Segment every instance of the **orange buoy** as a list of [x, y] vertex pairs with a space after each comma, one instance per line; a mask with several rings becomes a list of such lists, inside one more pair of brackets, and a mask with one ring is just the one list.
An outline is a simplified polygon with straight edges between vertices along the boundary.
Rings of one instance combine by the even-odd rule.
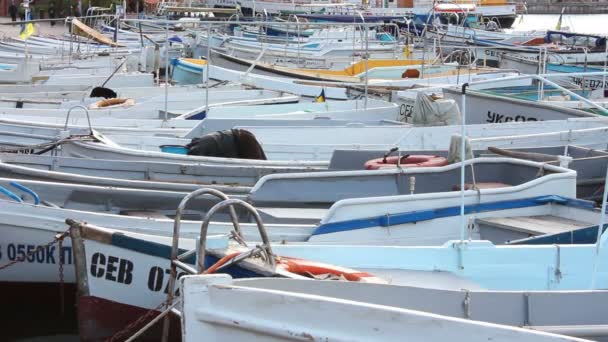
[[379, 158], [367, 161], [364, 165], [365, 169], [370, 170], [374, 170], [386, 168], [393, 168], [397, 167], [397, 163], [399, 160], [399, 165], [404, 168], [419, 167], [435, 167], [444, 166], [449, 164], [447, 159], [443, 157], [431, 155], [406, 155], [401, 157], [401, 159], [397, 156], [383, 158]]
[[416, 69], [407, 69], [401, 74], [402, 78], [420, 78], [420, 71]]
[[97, 109], [102, 108], [119, 105], [127, 106], [131, 106], [135, 104], [135, 100], [127, 98], [108, 98], [110, 99], [105, 99], [98, 101], [94, 103], [89, 106], [90, 109]]

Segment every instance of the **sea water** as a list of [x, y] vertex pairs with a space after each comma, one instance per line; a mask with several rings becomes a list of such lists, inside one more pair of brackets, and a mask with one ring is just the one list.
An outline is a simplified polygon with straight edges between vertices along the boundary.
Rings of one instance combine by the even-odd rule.
[[[562, 19], [562, 30], [566, 29], [572, 32], [603, 35], [608, 34], [608, 25], [605, 24], [608, 19], [608, 14], [570, 15], [565, 14]], [[523, 14], [518, 17], [513, 25], [512, 30], [516, 31], [545, 30], [556, 30], [560, 14]]]

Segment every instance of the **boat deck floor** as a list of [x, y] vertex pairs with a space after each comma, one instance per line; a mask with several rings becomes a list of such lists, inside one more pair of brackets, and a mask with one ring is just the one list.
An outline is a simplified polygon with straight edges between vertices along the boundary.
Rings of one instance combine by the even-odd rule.
[[579, 221], [562, 217], [550, 215], [541, 215], [537, 216], [500, 217], [477, 219], [477, 222], [491, 227], [516, 231], [533, 235], [552, 234], [565, 232], [580, 228], [588, 227], [592, 225], [588, 222]]

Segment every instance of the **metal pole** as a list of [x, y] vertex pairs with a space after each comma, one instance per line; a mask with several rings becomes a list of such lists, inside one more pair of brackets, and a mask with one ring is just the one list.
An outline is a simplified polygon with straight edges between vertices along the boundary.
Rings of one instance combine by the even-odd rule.
[[465, 142], [466, 134], [465, 130], [466, 122], [466, 88], [468, 87], [468, 83], [462, 84], [461, 99], [461, 109], [462, 119], [460, 132], [461, 140], [461, 144], [460, 148], [461, 152], [461, 165], [460, 170], [461, 174], [460, 185], [460, 239], [462, 243], [465, 238], [466, 229], [465, 214], [465, 206], [464, 202], [465, 198], [465, 172], [466, 150], [466, 146]]
[[368, 31], [369, 29], [367, 25], [365, 27], [365, 90], [364, 107], [365, 111], [367, 109], [368, 101], [368, 94], [369, 74], [368, 70], [369, 50], [369, 46]]
[[165, 41], [165, 94], [164, 109], [164, 113], [163, 120], [167, 122], [168, 116], [168, 97], [169, 75], [168, 71], [169, 65], [169, 52], [168, 29], [168, 21], [166, 21], [165, 26], [165, 30], [166, 34]]
[[210, 51], [211, 39], [211, 25], [212, 24], [208, 23], [207, 28], [207, 53], [206, 51], [207, 59], [207, 63], [204, 74], [202, 75], [205, 75], [205, 95], [206, 93], [205, 100], [205, 116], [207, 115], [209, 106], [209, 72], [211, 60], [211, 54], [210, 56], [211, 50]]
[[68, 60], [68, 64], [71, 64], [71, 59], [73, 52], [73, 44], [74, 32], [73, 19], [74, 18], [70, 19], [70, 51]]
[[[542, 52], [543, 52], [542, 48], [539, 48], [538, 63], [538, 67], [537, 65], [538, 70], [537, 74], [539, 75], [543, 74], [542, 62], [543, 56]], [[537, 91], [539, 100], [540, 100], [540, 96], [541, 88], [542, 81], [539, 81], [538, 85], [537, 83]], [[497, 53], [498, 55], [498, 50]]]
[[[543, 74], [546, 74], [547, 72], [548, 54], [548, 48], [546, 47], [544, 48], [543, 65]], [[541, 97], [542, 96], [544, 99], [544, 89], [545, 85], [543, 81]]]
[[[369, 64], [368, 66], [369, 52], [369, 42], [368, 38], [369, 34], [368, 27], [366, 24], [365, 19], [363, 15], [360, 11], [355, 11], [361, 19], [361, 24], [364, 25], [364, 29], [365, 49], [365, 53], [363, 57], [365, 64], [365, 81], [364, 90], [365, 94], [364, 101], [364, 109], [367, 109], [368, 101], [368, 89], [369, 79], [368, 70]], [[353, 28], [353, 43], [355, 36]]]
[[[356, 61], [355, 51], [356, 51], [355, 31], [355, 29], [357, 28], [353, 27], [353, 34], [352, 41], [353, 45], [352, 50], [353, 51], [352, 56], [352, 63], [354, 64]], [[348, 39], [348, 30], [346, 30], [345, 33], [345, 39]], [[356, 20], [354, 19], [352, 23], [356, 23]], [[357, 13], [359, 12], [357, 11], [356, 11]], [[354, 15], [353, 17], [354, 18]]]
[[[604, 69], [604, 73], [608, 72], [607, 71], [608, 55], [608, 43], [606, 43], [605, 52]], [[605, 97], [606, 95], [606, 89], [605, 85], [606, 81], [606, 74], [604, 74], [602, 80], [602, 86], [603, 92], [602, 97]]]
[[393, 49], [393, 59], [397, 59], [397, 53], [399, 46], [400, 40], [401, 42], [400, 30], [398, 26], [398, 25], [393, 23], [391, 26], [394, 30], [395, 28], [395, 37]]
[[144, 47], [144, 41], [143, 37], [142, 26], [140, 22], [136, 23], [138, 24], [140, 39], [141, 45], [142, 51]]
[[[545, 72], [545, 61], [547, 53], [547, 50], [541, 48], [541, 54], [542, 58], [541, 63], [541, 74], [544, 74]], [[539, 92], [538, 97], [539, 101], [542, 101], [544, 97], [544, 81], [541, 81], [539, 85]]]
[[[422, 62], [420, 68], [420, 79], [424, 79], [425, 78], [424, 71], [426, 56], [426, 33], [424, 33], [426, 29], [426, 26], [425, 29], [423, 31], [424, 34], [422, 40], [423, 38], [423, 45], [422, 58]], [[414, 49], [412, 50], [415, 50], [415, 45], [414, 43]]]
[[163, 311], [158, 315], [155, 317], [150, 321], [143, 327], [134, 334], [129, 337], [125, 342], [131, 342], [136, 341], [136, 339], [149, 329], [159, 321], [164, 318], [169, 316], [167, 316], [167, 315], [172, 312], [173, 308], [179, 304], [181, 300], [179, 299], [172, 303]]
[[[608, 188], [605, 184], [604, 189], [599, 223], [598, 225], [597, 238], [595, 246], [595, 253], [593, 263], [593, 270], [591, 282], [591, 289], [595, 289], [596, 283], [597, 272], [600, 259], [599, 258], [599, 254], [601, 249], [602, 241], [602, 234], [605, 221], [606, 206], [608, 193]], [[608, 180], [608, 167], [605, 174]]]
[[[300, 50], [301, 46], [300, 31], [300, 24], [299, 19], [296, 14], [294, 17], [296, 20], [296, 24], [297, 44], [297, 64], [296, 64], [299, 68], [300, 64], [300, 57], [301, 55]], [[306, 65], [304, 62], [304, 67], [306, 67]]]
[[[284, 55], [285, 61], [287, 61], [287, 52], [289, 41], [290, 36], [289, 31], [290, 31], [290, 27], [288, 24], [286, 28], [285, 38]], [[289, 23], [291, 19], [291, 15], [290, 15], [287, 20], [287, 23]], [[299, 44], [299, 41], [298, 42]]]
[[119, 15], [116, 15], [115, 18], [115, 29], [113, 37], [114, 42], [116, 43], [118, 42], [118, 38], [119, 22]]

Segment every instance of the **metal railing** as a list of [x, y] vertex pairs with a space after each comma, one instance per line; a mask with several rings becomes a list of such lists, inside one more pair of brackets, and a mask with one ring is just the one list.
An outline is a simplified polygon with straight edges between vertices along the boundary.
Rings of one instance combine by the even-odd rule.
[[[175, 300], [175, 284], [177, 280], [177, 272], [178, 268], [189, 274], [200, 274], [205, 272], [206, 246], [207, 235], [211, 219], [219, 212], [228, 207], [230, 218], [234, 228], [230, 234], [233, 239], [243, 246], [248, 247], [244, 240], [236, 211], [235, 206], [243, 207], [255, 220], [262, 243], [250, 249], [235, 256], [231, 262], [220, 266], [217, 271], [250, 257], [261, 254], [269, 268], [274, 269], [275, 265], [275, 260], [267, 233], [261, 217], [256, 209], [250, 204], [238, 199], [229, 199], [227, 195], [220, 191], [208, 188], [203, 188], [194, 191], [184, 197], [178, 206], [174, 220], [174, 225], [171, 250], [170, 276], [167, 288], [167, 297], [160, 307], [165, 306], [161, 313], [132, 335], [127, 341], [132, 341], [159, 321], [164, 318], [162, 340], [168, 340], [170, 326], [169, 313], [182, 314], [174, 307], [179, 303]], [[195, 248], [180, 254], [179, 249], [179, 243], [181, 228], [181, 221], [184, 212], [189, 202], [203, 195], [212, 195], [222, 200], [209, 209], [202, 221], [200, 232], [199, 241]], [[196, 267], [191, 266], [183, 260], [196, 254]]]

